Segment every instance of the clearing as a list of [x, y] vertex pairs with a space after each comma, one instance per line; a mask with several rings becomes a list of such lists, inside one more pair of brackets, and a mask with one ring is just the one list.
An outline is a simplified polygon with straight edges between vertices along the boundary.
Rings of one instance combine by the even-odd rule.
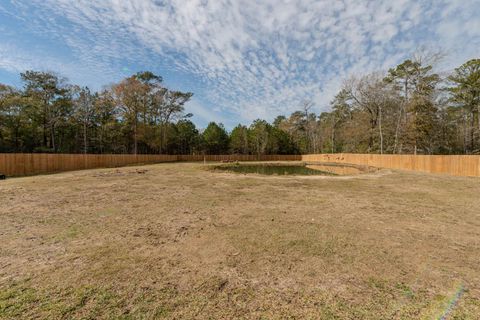
[[168, 163], [148, 166], [93, 170], [11, 179], [0, 182], [0, 318], [83, 318], [266, 319], [302, 318], [318, 319], [433, 319], [446, 315], [451, 319], [474, 319], [480, 317], [480, 179], [381, 170], [377, 172], [353, 176], [266, 176], [206, 171], [202, 163]]

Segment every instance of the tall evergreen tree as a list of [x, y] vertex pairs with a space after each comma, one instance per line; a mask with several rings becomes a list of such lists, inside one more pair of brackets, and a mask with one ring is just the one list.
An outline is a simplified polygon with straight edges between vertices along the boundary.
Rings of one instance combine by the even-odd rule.
[[472, 59], [455, 69], [454, 73], [447, 78], [451, 82], [451, 86], [448, 89], [451, 94], [451, 102], [455, 105], [463, 109], [464, 115], [464, 151], [467, 153], [480, 153], [480, 59]]
[[228, 151], [229, 137], [223, 125], [224, 124], [218, 124], [214, 122], [210, 122], [206, 129], [202, 134], [205, 152], [208, 154], [223, 154]]

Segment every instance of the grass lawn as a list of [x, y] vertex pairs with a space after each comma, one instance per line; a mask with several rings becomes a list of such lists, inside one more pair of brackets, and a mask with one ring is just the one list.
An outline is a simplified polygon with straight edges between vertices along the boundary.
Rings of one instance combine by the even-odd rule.
[[207, 171], [201, 163], [168, 163], [148, 166], [93, 170], [11, 179], [0, 181], [0, 318], [79, 319], [109, 318], [116, 319], [325, 319], [437, 319], [444, 315], [449, 319], [480, 319], [480, 179], [451, 177], [383, 170], [353, 177], [311, 176], [263, 176]]

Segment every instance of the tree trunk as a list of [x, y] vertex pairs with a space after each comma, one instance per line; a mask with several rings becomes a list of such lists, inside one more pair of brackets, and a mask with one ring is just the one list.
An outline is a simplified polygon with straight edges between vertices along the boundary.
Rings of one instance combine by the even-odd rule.
[[43, 121], [43, 144], [45, 148], [48, 148], [47, 133], [47, 113], [48, 111], [46, 103], [44, 106]]
[[138, 117], [135, 117], [134, 124], [134, 154], [137, 155], [137, 120], [136, 118]]
[[401, 116], [401, 110], [398, 118], [395, 132], [394, 141], [393, 153], [395, 154], [396, 153], [398, 141], [399, 131]]
[[335, 130], [335, 124], [334, 122], [332, 126], [331, 139], [331, 153], [332, 153], [336, 152], [333, 150], [335, 150], [334, 146]]
[[477, 121], [478, 125], [477, 130], [477, 138], [480, 139], [480, 105], [478, 105], [477, 108]]
[[382, 110], [380, 106], [379, 109], [379, 119], [378, 123], [379, 127], [380, 143], [380, 154], [383, 154], [383, 139], [382, 122]]
[[374, 145], [374, 137], [377, 126], [377, 122], [378, 122], [374, 117], [372, 112], [370, 112], [371, 117], [370, 122], [369, 139], [368, 153], [372, 152]]
[[463, 113], [464, 126], [463, 135], [463, 144], [464, 154], [466, 154], [468, 153], [467, 146], [468, 135], [467, 124], [467, 114], [464, 108]]
[[88, 147], [87, 144], [87, 125], [85, 120], [84, 122], [84, 127], [83, 125], [84, 129], [83, 127], [84, 131], [83, 133], [84, 141], [84, 154], [87, 154]]
[[56, 152], [55, 135], [55, 125], [54, 123], [51, 127], [51, 140], [53, 151]]
[[332, 149], [332, 153], [335, 153], [335, 131], [336, 130], [332, 129], [332, 136], [331, 138], [332, 142], [331, 141]]
[[472, 109], [470, 123], [470, 151], [472, 154], [475, 149], [475, 120], [473, 108]]

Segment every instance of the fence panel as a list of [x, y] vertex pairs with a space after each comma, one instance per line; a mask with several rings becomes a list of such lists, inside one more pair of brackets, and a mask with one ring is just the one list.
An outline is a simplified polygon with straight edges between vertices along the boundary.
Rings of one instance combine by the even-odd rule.
[[148, 164], [160, 162], [166, 162], [177, 161], [177, 156], [173, 155], [123, 155], [109, 154], [105, 155], [89, 154], [20, 154], [10, 153], [8, 154], [0, 154], [0, 174], [4, 174], [8, 176], [18, 176], [53, 173], [57, 172], [97, 168], [108, 167], [116, 167], [134, 164]]
[[391, 155], [369, 154], [310, 154], [301, 156], [303, 161], [315, 161], [328, 162], [347, 163], [361, 165], [367, 165], [382, 168], [396, 169], [418, 171], [422, 172], [446, 174], [458, 176], [469, 176], [480, 177], [480, 156], [476, 155]]
[[109, 167], [116, 167], [134, 164], [146, 164], [176, 161], [209, 161], [306, 161], [327, 162], [346, 163], [384, 168], [419, 171], [431, 173], [438, 173], [459, 176], [480, 176], [480, 156], [474, 155], [390, 155], [368, 154], [319, 154], [297, 155], [168, 155], [147, 155], [107, 154], [103, 155], [91, 154], [0, 154], [0, 173], [9, 176], [18, 176], [51, 173], [63, 171]]

